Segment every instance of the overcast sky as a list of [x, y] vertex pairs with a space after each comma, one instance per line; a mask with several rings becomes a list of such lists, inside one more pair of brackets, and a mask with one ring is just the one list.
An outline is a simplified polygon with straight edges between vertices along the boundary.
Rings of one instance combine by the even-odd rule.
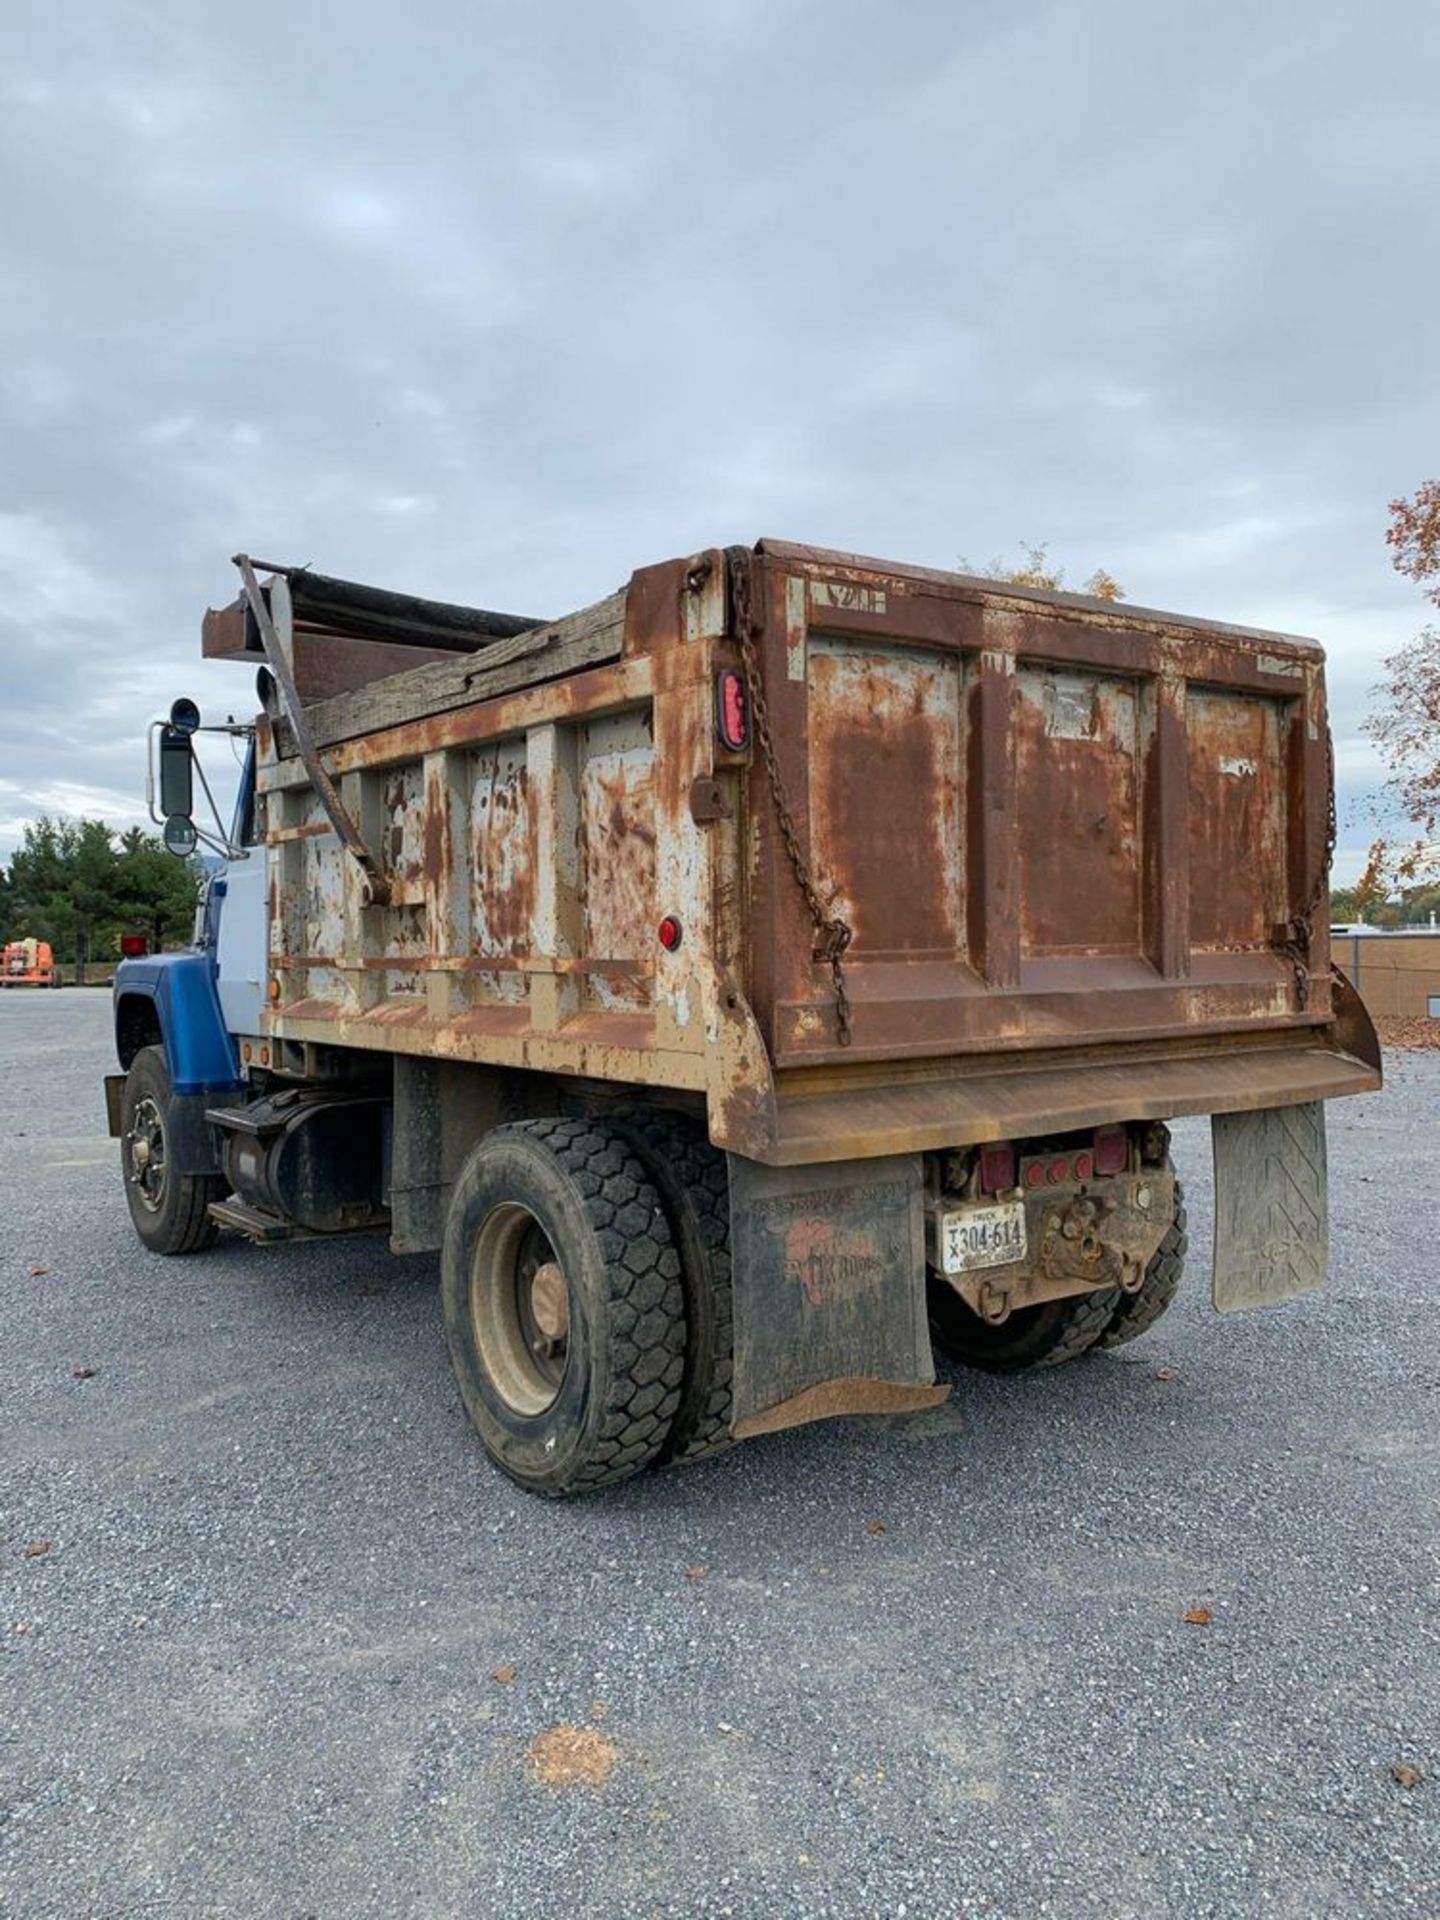
[[1422, 624], [1421, 600], [1387, 565], [1384, 503], [1440, 470], [1435, 341], [1440, 298], [1440, 11], [1431, 0], [1169, 7], [1150, 0], [968, 0], [489, 4], [3, 0], [0, 50], [0, 858], [42, 809], [134, 819], [142, 801], [144, 724], [185, 690], [216, 716], [251, 705], [247, 672], [197, 661], [200, 611], [233, 597], [235, 548], [440, 597], [548, 615], [600, 597], [640, 564], [709, 544], [777, 535], [945, 567], [1044, 540], [1076, 581], [1103, 563], [1140, 602], [1315, 634], [1328, 647], [1344, 807], [1342, 879], [1368, 835], [1349, 800], [1375, 776], [1357, 727], [1381, 657]]

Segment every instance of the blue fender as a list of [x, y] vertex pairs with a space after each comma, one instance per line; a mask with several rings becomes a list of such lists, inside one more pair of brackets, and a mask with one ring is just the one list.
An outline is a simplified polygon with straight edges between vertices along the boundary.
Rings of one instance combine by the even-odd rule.
[[126, 1069], [139, 1046], [158, 1042], [164, 1049], [173, 1093], [179, 1096], [227, 1094], [244, 1087], [234, 1038], [225, 1027], [216, 988], [214, 961], [209, 952], [193, 951], [123, 960], [113, 980], [117, 1056]]

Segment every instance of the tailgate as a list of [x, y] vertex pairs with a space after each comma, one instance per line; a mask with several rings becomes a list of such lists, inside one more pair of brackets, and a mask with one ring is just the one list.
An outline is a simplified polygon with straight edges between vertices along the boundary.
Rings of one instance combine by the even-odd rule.
[[1331, 1017], [1328, 934], [1322, 910], [1307, 941], [1303, 926], [1326, 870], [1330, 778], [1321, 652], [1308, 642], [766, 542], [755, 557], [752, 595], [776, 757], [802, 848], [853, 937], [843, 966], [854, 1018], [851, 1046], [838, 1045], [835, 994], [775, 821], [760, 759], [752, 777], [751, 997], [775, 1067], [1204, 1036], [1323, 1026]]

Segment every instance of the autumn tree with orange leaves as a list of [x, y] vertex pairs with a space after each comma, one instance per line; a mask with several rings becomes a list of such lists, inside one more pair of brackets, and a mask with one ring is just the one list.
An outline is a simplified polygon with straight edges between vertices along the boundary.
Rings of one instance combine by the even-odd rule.
[[[1375, 691], [1376, 706], [1363, 724], [1386, 766], [1385, 794], [1415, 830], [1414, 839], [1403, 846], [1386, 837], [1374, 843], [1357, 894], [1373, 904], [1397, 885], [1412, 884], [1440, 871], [1440, 627], [1428, 623], [1409, 643], [1385, 661], [1386, 678]], [[1440, 481], [1430, 480], [1419, 487], [1412, 498], [1399, 497], [1389, 503], [1390, 525], [1386, 536], [1395, 569], [1421, 585], [1427, 599], [1440, 609]]]
[[[1054, 591], [1067, 591], [1064, 567], [1050, 560], [1047, 543], [1022, 543], [1018, 561], [1013, 563], [997, 556], [984, 566], [974, 566], [962, 556], [958, 563], [960, 571], [1006, 583]], [[1079, 587], [1067, 589], [1107, 601], [1123, 601], [1126, 597], [1125, 591], [1105, 568], [1097, 568]]]

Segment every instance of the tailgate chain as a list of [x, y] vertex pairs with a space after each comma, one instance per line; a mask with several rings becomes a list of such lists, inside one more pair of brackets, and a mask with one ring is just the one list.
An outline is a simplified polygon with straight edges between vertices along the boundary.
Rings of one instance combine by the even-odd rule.
[[1307, 1008], [1313, 978], [1310, 963], [1314, 934], [1314, 919], [1326, 895], [1337, 837], [1337, 814], [1335, 790], [1333, 736], [1327, 724], [1325, 739], [1326, 752], [1327, 806], [1326, 834], [1324, 852], [1311, 894], [1302, 912], [1293, 917], [1289, 924], [1289, 935], [1283, 947], [1293, 967], [1299, 1009]]
[[751, 598], [751, 554], [741, 547], [727, 549], [727, 564], [738, 644], [754, 726], [782, 843], [815, 929], [814, 959], [829, 964], [834, 987], [836, 1032], [840, 1046], [850, 1046], [853, 1037], [850, 1005], [842, 959], [853, 938], [853, 929], [824, 899], [801, 843], [778, 764], [756, 643], [761, 624], [755, 619]]

